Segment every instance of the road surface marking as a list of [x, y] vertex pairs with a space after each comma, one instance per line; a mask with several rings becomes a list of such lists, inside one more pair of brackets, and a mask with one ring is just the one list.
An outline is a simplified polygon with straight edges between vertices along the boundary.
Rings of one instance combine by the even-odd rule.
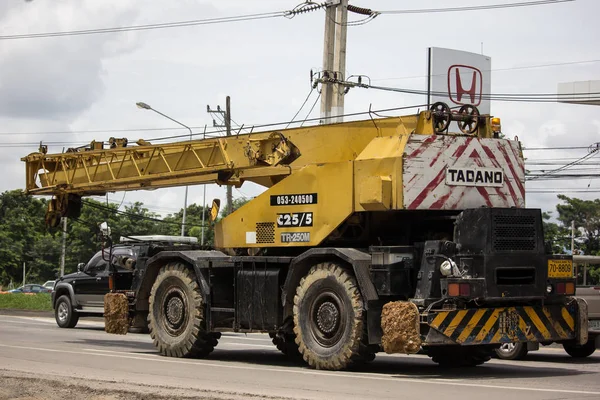
[[109, 357], [177, 364], [198, 365], [228, 369], [249, 370], [255, 371], [260, 370], [268, 372], [274, 372], [343, 378], [373, 380], [396, 382], [402, 382], [426, 384], [446, 385], [451, 386], [523, 391], [591, 395], [600, 396], [600, 391], [596, 392], [590, 391], [558, 389], [492, 385], [461, 382], [454, 382], [442, 381], [438, 379], [422, 379], [406, 378], [402, 377], [396, 378], [397, 375], [379, 376], [374, 376], [373, 374], [356, 372], [352, 373], [308, 370], [293, 367], [283, 368], [279, 368], [265, 367], [253, 365], [249, 366], [237, 365], [227, 365], [220, 363], [198, 360], [190, 360], [176, 359], [164, 357], [157, 355], [140, 357], [142, 356], [123, 355], [119, 353], [113, 354], [98, 352], [64, 350], [0, 344], [0, 347], [24, 350], [30, 350], [38, 352], [42, 351], [58, 353], [64, 353], [84, 355], [93, 355], [103, 357]]

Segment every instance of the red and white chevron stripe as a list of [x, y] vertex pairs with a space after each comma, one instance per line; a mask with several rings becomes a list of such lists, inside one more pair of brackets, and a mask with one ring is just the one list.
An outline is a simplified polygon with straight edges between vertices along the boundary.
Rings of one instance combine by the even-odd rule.
[[[475, 208], [483, 206], [490, 207], [516, 207], [520, 208], [525, 206], [525, 185], [524, 160], [520, 154], [518, 142], [504, 139], [487, 139], [444, 135], [434, 136], [411, 135], [404, 152], [403, 180], [404, 190], [404, 197], [403, 201], [405, 209], [436, 209], [445, 210]], [[501, 168], [504, 173], [504, 183], [502, 187], [466, 186], [452, 186], [446, 184], [446, 171], [448, 167], [463, 168]]]

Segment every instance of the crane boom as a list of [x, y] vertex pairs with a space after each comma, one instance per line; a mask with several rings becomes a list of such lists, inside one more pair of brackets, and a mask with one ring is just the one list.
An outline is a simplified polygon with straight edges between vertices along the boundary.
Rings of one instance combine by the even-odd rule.
[[[479, 206], [524, 207], [522, 158], [517, 142], [494, 138], [489, 116], [464, 117], [475, 123], [471, 134], [450, 134], [446, 132], [450, 119], [457, 117], [449, 113], [426, 111], [412, 115], [281, 130], [164, 144], [152, 144], [139, 140], [140, 146], [126, 146], [128, 140], [110, 140], [111, 148], [106, 148], [100, 143], [58, 154], [33, 153], [22, 159], [26, 164], [28, 194], [53, 195], [46, 221], [55, 226], [62, 216], [77, 215], [81, 196], [100, 195], [110, 191], [124, 191], [209, 183], [241, 186], [246, 181], [252, 181], [269, 189], [231, 216], [222, 220], [215, 228], [215, 246], [221, 248], [260, 247], [264, 244], [287, 247], [317, 245], [333, 237], [340, 224], [362, 218], [356, 214], [390, 210], [425, 209], [455, 210]], [[450, 165], [470, 169], [450, 172], [460, 178], [462, 174], [481, 174], [490, 174], [488, 188], [466, 182], [439, 186]], [[277, 227], [312, 227], [298, 235], [274, 237], [276, 220], [284, 218], [277, 223]], [[295, 213], [283, 215], [280, 211], [293, 205]], [[313, 225], [313, 219], [317, 214], [321, 222]], [[430, 159], [437, 160], [436, 165], [427, 165]], [[452, 154], [447, 154], [448, 148], [457, 148]]]

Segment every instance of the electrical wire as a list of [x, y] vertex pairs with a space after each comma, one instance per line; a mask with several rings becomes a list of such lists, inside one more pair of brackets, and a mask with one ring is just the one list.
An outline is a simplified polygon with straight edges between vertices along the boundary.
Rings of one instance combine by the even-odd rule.
[[422, 9], [402, 10], [397, 10], [377, 11], [381, 14], [412, 14], [435, 13], [457, 12], [474, 11], [509, 8], [534, 6], [556, 4], [576, 1], [574, 0], [540, 0], [536, 1], [520, 2], [514, 3], [494, 4], [490, 5], [468, 6], [461, 7], [439, 8]]
[[[582, 100], [589, 101], [600, 101], [600, 92], [595, 92], [591, 93], [561, 94], [539, 93], [525, 93], [503, 94], [481, 94], [479, 97], [483, 100], [487, 100], [511, 102], [546, 103], [555, 103], [559, 101], [578, 101]], [[457, 93], [426, 91], [428, 90], [420, 90], [362, 84], [348, 85], [348, 86], [357, 87], [409, 94], [427, 96], [441, 96], [446, 97], [449, 95], [457, 95]], [[334, 80], [330, 83], [344, 84], [344, 82]], [[596, 97], [589, 97], [593, 95]]]
[[[321, 96], [321, 94], [320, 92], [315, 101], [307, 114], [305, 118], [300, 125], [301, 128], [304, 124], [304, 123], [308, 121], [308, 118], [312, 112], [314, 108], [318, 102]], [[335, 117], [327, 117], [330, 118], [338, 118], [334, 116]]]
[[[568, 62], [554, 63], [544, 64], [540, 64], [528, 66], [516, 67], [499, 68], [497, 69], [483, 70], [480, 72], [491, 72], [508, 71], [517, 70], [534, 69], [539, 68], [561, 66], [582, 64], [591, 63], [596, 63], [600, 62], [600, 59], [595, 59], [593, 60], [576, 61]], [[373, 81], [404, 80], [407, 79], [428, 78], [430, 75], [420, 75], [418, 76], [394, 77], [373, 79], [371, 80]], [[445, 76], [448, 74], [444, 73], [445, 74], [435, 74], [431, 75], [432, 77], [439, 76]]]
[[523, 150], [531, 151], [535, 151], [556, 150], [574, 150], [585, 149], [589, 149], [589, 146], [562, 146], [560, 147], [533, 147], [529, 148], [527, 147], [523, 148]]
[[595, 146], [591, 146], [588, 148], [589, 153], [582, 157], [576, 160], [566, 164], [560, 167], [540, 175], [530, 176], [525, 179], [530, 181], [544, 179], [542, 180], [553, 179], [552, 176], [557, 173], [576, 165], [581, 162], [585, 161], [595, 155], [600, 149], [597, 142]]
[[129, 26], [104, 28], [51, 32], [4, 35], [0, 35], [0, 40], [10, 40], [43, 38], [73, 36], [97, 34], [117, 33], [135, 31], [140, 31], [171, 28], [175, 28], [236, 22], [283, 17], [290, 19], [297, 15], [317, 10], [321, 8], [326, 7], [326, 3], [319, 4], [310, 2], [305, 2], [297, 6], [292, 10], [261, 13], [234, 16], [192, 20]]
[[[112, 213], [128, 216], [135, 218], [161, 223], [180, 226], [183, 224], [173, 221], [168, 221], [156, 218], [141, 215], [118, 210], [111, 207], [101, 205], [98, 203], [91, 202], [86, 200], [82, 200], [82, 204], [83, 203], [93, 208], [100, 210], [114, 212]], [[203, 225], [191, 224], [186, 221], [185, 225], [193, 227], [201, 227]], [[205, 225], [206, 227], [210, 225]]]
[[293, 122], [298, 115], [304, 107], [312, 94], [315, 88], [312, 86], [311, 85], [311, 89], [306, 97], [304, 101], [298, 110], [293, 117], [286, 126], [285, 128], [287, 129]]

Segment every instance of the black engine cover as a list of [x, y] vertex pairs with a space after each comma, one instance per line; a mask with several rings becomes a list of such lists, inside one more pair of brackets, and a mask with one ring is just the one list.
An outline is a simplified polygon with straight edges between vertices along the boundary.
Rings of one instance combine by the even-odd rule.
[[460, 269], [473, 278], [485, 278], [485, 299], [496, 298], [506, 300], [513, 298], [544, 298], [547, 276], [546, 256], [544, 247], [541, 209], [524, 209], [480, 208], [466, 210], [460, 214], [455, 223], [454, 241], [457, 245], [457, 254], [455, 259]]

